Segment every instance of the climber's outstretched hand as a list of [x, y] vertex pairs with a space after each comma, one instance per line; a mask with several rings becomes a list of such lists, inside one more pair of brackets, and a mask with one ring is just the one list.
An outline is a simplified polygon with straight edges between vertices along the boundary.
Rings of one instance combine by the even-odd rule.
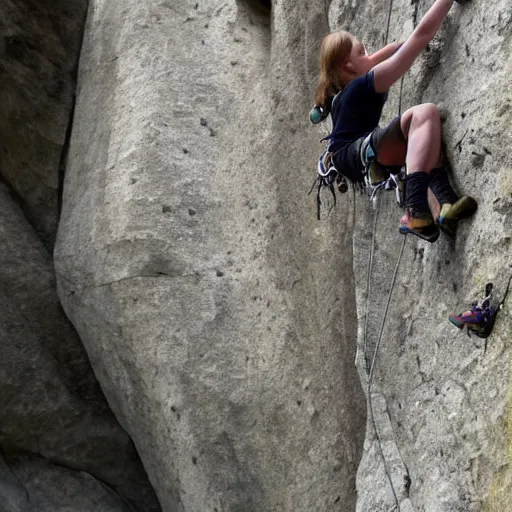
[[389, 58], [378, 64], [374, 68], [374, 83], [376, 92], [382, 93], [387, 92], [391, 85], [399, 79], [406, 73], [420, 53], [425, 49], [434, 36], [448, 13], [455, 0], [435, 0], [433, 4], [423, 17], [413, 32], [394, 54]]

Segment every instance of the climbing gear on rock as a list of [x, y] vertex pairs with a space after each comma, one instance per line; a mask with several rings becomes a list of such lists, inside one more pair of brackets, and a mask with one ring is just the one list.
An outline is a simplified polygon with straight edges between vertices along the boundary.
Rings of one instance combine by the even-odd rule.
[[476, 211], [478, 206], [476, 201], [471, 197], [467, 196], [463, 196], [452, 204], [448, 203], [442, 204], [439, 216], [437, 220], [440, 229], [448, 235], [454, 238], [456, 232], [458, 221], [471, 217]]
[[334, 187], [336, 183], [339, 193], [346, 193], [348, 190], [348, 183], [344, 176], [339, 172], [334, 164], [331, 153], [326, 150], [322, 154], [319, 159], [317, 165], [317, 175], [308, 194], [309, 195], [313, 190], [316, 184], [317, 186], [317, 217], [319, 221], [321, 218], [321, 209], [322, 203], [321, 196], [322, 192], [326, 189], [331, 192], [333, 199], [333, 205], [329, 210], [328, 215], [336, 203], [336, 195]]
[[487, 339], [493, 330], [497, 315], [502, 308], [508, 296], [512, 279], [512, 274], [510, 276], [504, 293], [500, 301], [496, 296], [497, 295], [493, 283], [488, 283], [485, 288], [485, 297], [479, 304], [477, 301], [473, 302], [471, 309], [457, 315], [449, 315], [449, 321], [462, 331], [465, 327], [469, 336], [472, 332], [479, 337], [486, 339], [484, 350], [485, 354], [487, 347]]
[[481, 338], [486, 338], [491, 334], [495, 321], [498, 309], [493, 303], [493, 291], [494, 287], [492, 283], [488, 283], [485, 288], [485, 297], [480, 303], [476, 301], [473, 303], [471, 309], [457, 315], [450, 315], [448, 320], [460, 330], [467, 328], [468, 335], [472, 333]]
[[360, 148], [360, 156], [362, 164], [364, 168], [364, 177], [366, 185], [370, 187], [375, 187], [383, 183], [388, 180], [390, 173], [388, 168], [378, 163], [376, 157], [376, 153], [371, 143], [371, 132], [362, 142]]
[[309, 116], [310, 122], [315, 125], [318, 124], [323, 121], [328, 117], [330, 111], [326, 107], [318, 105], [315, 105], [311, 110]]

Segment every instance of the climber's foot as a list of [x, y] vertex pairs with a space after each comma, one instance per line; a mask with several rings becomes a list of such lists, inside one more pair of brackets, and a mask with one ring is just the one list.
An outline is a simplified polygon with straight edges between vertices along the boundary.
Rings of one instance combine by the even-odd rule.
[[457, 228], [458, 221], [471, 217], [476, 211], [478, 206], [476, 200], [468, 196], [463, 196], [453, 204], [446, 203], [442, 205], [439, 217], [437, 222], [441, 230], [450, 236], [455, 236]]
[[431, 243], [435, 242], [439, 236], [439, 229], [430, 213], [417, 211], [413, 208], [407, 206], [405, 214], [401, 217], [399, 230], [401, 234], [412, 234]]

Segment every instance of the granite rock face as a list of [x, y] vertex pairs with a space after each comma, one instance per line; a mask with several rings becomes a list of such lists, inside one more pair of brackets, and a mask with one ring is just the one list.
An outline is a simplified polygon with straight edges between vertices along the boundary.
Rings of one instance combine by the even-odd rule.
[[86, 347], [99, 380], [113, 410], [134, 440], [165, 511], [310, 511], [355, 509], [355, 472], [361, 455], [365, 421], [365, 403], [354, 362], [356, 329], [352, 276], [351, 233], [335, 225], [319, 225], [307, 200], [312, 156], [318, 147], [317, 136], [303, 124], [311, 101], [305, 65], [315, 66], [318, 37], [327, 30], [326, 3], [282, 1], [269, 13], [265, 2], [224, 1], [140, 2], [134, 0], [122, 3], [91, 1], [80, 67], [76, 111], [65, 182], [64, 203], [55, 256], [61, 300]]
[[[165, 511], [377, 511], [394, 509], [436, 512], [507, 510], [511, 481], [507, 448], [510, 312], [504, 307], [487, 349], [456, 331], [446, 319], [481, 295], [488, 280], [503, 290], [512, 271], [509, 261], [511, 196], [510, 157], [512, 99], [510, 89], [512, 22], [508, 0], [495, 2], [491, 11], [482, 1], [454, 7], [439, 36], [406, 77], [402, 94], [398, 85], [391, 92], [384, 120], [421, 101], [441, 104], [447, 153], [457, 186], [480, 201], [475, 218], [461, 225], [455, 241], [442, 238], [432, 246], [407, 238], [380, 345], [371, 391], [374, 416], [386, 461], [384, 468], [363, 391], [367, 389], [366, 360], [372, 360], [402, 240], [396, 231], [400, 212], [392, 195], [379, 196], [377, 210], [366, 197], [347, 193], [326, 222], [316, 222], [314, 199], [306, 195], [313, 178], [321, 131], [306, 124], [316, 77], [318, 44], [330, 28], [347, 28], [374, 50], [385, 43], [389, 4], [364, 1], [278, 1], [268, 10], [268, 2], [235, 0], [117, 3], [91, 0], [79, 71], [77, 99], [55, 258], [60, 300], [79, 334], [113, 411], [134, 441]], [[407, 36], [431, 2], [395, 0], [390, 11], [389, 40]], [[368, 290], [366, 273], [377, 211], [374, 262]], [[366, 307], [369, 313], [365, 340]]]

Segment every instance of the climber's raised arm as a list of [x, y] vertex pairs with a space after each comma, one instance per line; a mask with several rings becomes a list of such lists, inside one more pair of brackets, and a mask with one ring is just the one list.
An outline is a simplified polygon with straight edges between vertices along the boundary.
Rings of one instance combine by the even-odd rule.
[[390, 57], [398, 50], [401, 45], [401, 43], [394, 42], [387, 45], [381, 49], [374, 53], [369, 56], [373, 67], [382, 62]]
[[435, 35], [455, 0], [435, 0], [433, 4], [421, 20], [418, 25], [404, 43], [395, 54], [374, 67], [374, 82], [376, 92], [382, 93], [386, 91], [409, 70], [413, 63], [420, 53], [424, 50]]

